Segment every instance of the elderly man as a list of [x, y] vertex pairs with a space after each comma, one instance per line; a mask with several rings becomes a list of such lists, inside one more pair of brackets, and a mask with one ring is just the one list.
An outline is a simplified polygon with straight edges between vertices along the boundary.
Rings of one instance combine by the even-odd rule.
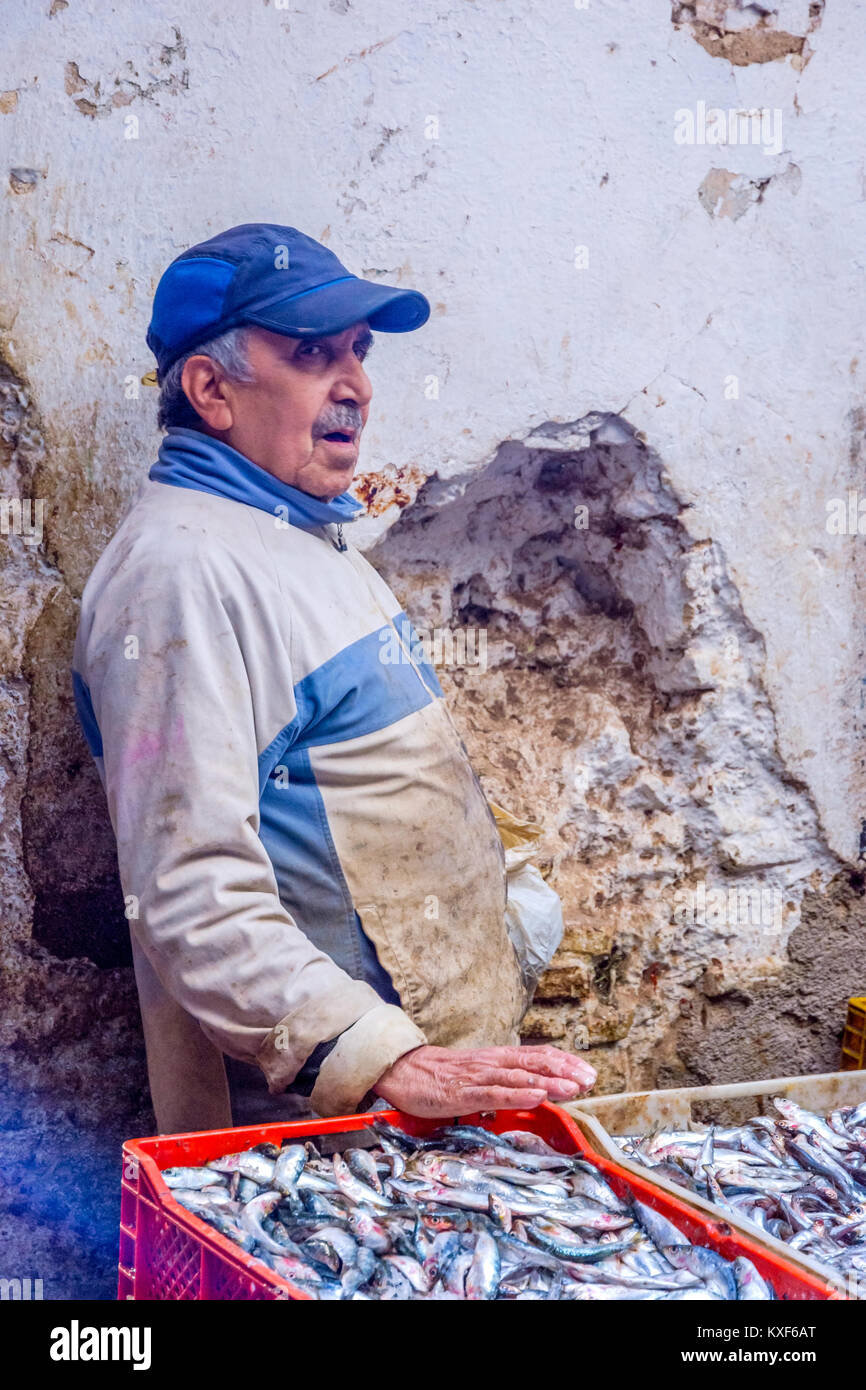
[[[85, 589], [72, 667], [77, 709], [106, 792], [130, 926], [154, 1107], [161, 1132], [259, 1122], [310, 1112], [339, 1115], [384, 1100], [417, 1115], [444, 1116], [574, 1098], [595, 1080], [589, 1064], [556, 1048], [517, 1046], [522, 1002], [520, 964], [504, 925], [506, 885], [498, 830], [436, 680], [394, 595], [343, 533], [362, 508], [348, 493], [373, 392], [363, 364], [375, 331], [406, 332], [424, 324], [430, 307], [421, 294], [358, 279], [329, 250], [291, 227], [252, 223], [229, 230], [179, 255], [157, 285], [148, 342], [156, 357], [165, 438], [142, 491], [95, 567]], [[383, 634], [400, 642], [405, 661], [381, 661]]]

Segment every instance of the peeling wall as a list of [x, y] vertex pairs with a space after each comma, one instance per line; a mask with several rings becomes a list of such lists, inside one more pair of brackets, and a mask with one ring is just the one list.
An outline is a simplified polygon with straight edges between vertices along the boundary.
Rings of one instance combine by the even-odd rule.
[[[632, 1088], [655, 1082], [659, 1043], [670, 1036], [697, 989], [718, 996], [785, 971], [787, 943], [800, 922], [803, 901], [823, 892], [842, 867], [824, 843], [811, 793], [780, 758], [775, 717], [764, 685], [765, 645], [744, 613], [720, 545], [690, 537], [678, 518], [682, 505], [663, 476], [663, 463], [619, 417], [595, 414], [565, 425], [548, 424], [504, 445], [481, 475], [458, 485], [430, 481], [371, 556], [401, 596], [422, 632], [483, 630], [486, 660], [442, 670], [471, 755], [496, 801], [544, 824], [543, 865], [566, 906], [564, 942], [524, 1024], [527, 1038], [590, 1046], [605, 1089]], [[456, 651], [475, 652], [479, 643], [465, 638]]]
[[[833, 1066], [845, 995], [863, 987], [864, 641], [856, 597], [864, 579], [859, 517], [864, 437], [862, 64], [866, 3], [658, 1], [639, 10], [595, 0], [552, 14], [523, 0], [442, 5], [334, 0], [327, 6], [174, 2], [109, 11], [94, 0], [26, 0], [8, 16], [0, 72], [0, 179], [5, 253], [0, 271], [0, 495], [44, 502], [44, 535], [2, 534], [2, 802], [3, 1160], [12, 1195], [0, 1199], [0, 1235], [22, 1265], [0, 1273], [47, 1276], [46, 1295], [111, 1296], [118, 1141], [152, 1127], [111, 832], [98, 780], [73, 717], [67, 670], [82, 585], [156, 453], [155, 398], [138, 380], [153, 365], [143, 342], [153, 290], [165, 263], [187, 245], [241, 220], [288, 221], [327, 243], [359, 274], [422, 289], [435, 307], [422, 333], [378, 340], [370, 365], [375, 392], [356, 489], [369, 511], [354, 533], [405, 599], [417, 627], [486, 634], [486, 671], [471, 661], [441, 671], [444, 685], [489, 795], [545, 824], [540, 862], [564, 899], [567, 936], [527, 1018], [527, 1036], [588, 1045], [605, 1089]], [[764, 921], [712, 909], [733, 890], [769, 903]], [[69, 1184], [58, 1196], [58, 1153]]]

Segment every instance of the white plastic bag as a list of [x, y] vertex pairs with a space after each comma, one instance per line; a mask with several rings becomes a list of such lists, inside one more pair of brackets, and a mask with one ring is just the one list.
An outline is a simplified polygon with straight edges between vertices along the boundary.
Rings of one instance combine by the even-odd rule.
[[501, 808], [490, 803], [504, 847], [507, 881], [506, 929], [518, 959], [525, 996], [525, 1007], [528, 1007], [541, 976], [547, 968], [561, 942], [564, 928], [561, 902], [556, 892], [546, 883], [537, 867], [530, 862], [542, 828], [535, 823], [516, 820]]

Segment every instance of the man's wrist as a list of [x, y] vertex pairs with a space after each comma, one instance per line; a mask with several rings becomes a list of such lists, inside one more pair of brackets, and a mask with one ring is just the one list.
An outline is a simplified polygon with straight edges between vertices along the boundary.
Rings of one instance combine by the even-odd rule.
[[388, 1088], [389, 1080], [395, 1067], [409, 1057], [417, 1053], [427, 1046], [426, 1042], [409, 1048], [392, 1062], [370, 1089], [372, 1094], [387, 1100], [388, 1096], [383, 1094], [382, 1087]]

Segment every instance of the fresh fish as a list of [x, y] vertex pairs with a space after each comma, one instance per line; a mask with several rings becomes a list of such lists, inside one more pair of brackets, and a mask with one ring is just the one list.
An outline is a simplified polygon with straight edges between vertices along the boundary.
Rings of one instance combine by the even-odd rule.
[[328, 1246], [337, 1257], [342, 1269], [357, 1263], [359, 1246], [355, 1238], [346, 1231], [334, 1225], [328, 1225], [317, 1228], [314, 1238], [316, 1243]]
[[528, 1231], [529, 1237], [544, 1250], [562, 1260], [571, 1263], [596, 1263], [613, 1255], [622, 1253], [630, 1248], [633, 1240], [627, 1240], [617, 1243], [603, 1244], [599, 1242], [589, 1245], [576, 1243], [572, 1240], [568, 1240], [552, 1223], [538, 1222], [531, 1225]]
[[382, 1257], [385, 1262], [395, 1267], [415, 1291], [425, 1294], [429, 1293], [433, 1282], [430, 1272], [418, 1260], [406, 1255], [388, 1254]]
[[761, 1300], [766, 1301], [775, 1299], [772, 1288], [760, 1275], [752, 1262], [744, 1257], [737, 1257], [733, 1262], [733, 1273], [736, 1284], [738, 1300], [749, 1301]]
[[453, 1152], [461, 1152], [467, 1149], [485, 1147], [495, 1142], [496, 1136], [489, 1131], [477, 1126], [463, 1125], [440, 1126], [430, 1137], [432, 1143], [436, 1146], [440, 1146]]
[[300, 1282], [320, 1285], [324, 1282], [320, 1269], [309, 1261], [286, 1254], [280, 1254], [272, 1257], [266, 1261], [269, 1266], [290, 1282]]
[[332, 1197], [338, 1192], [338, 1185], [332, 1172], [329, 1178], [313, 1171], [308, 1167], [303, 1170], [297, 1180], [297, 1188], [303, 1199], [303, 1194], [310, 1191]]
[[378, 1298], [384, 1300], [409, 1300], [413, 1298], [414, 1292], [412, 1286], [396, 1265], [382, 1258], [379, 1262], [370, 1287]]
[[468, 1271], [465, 1278], [466, 1297], [471, 1300], [490, 1300], [495, 1298], [498, 1290], [501, 1273], [501, 1262], [500, 1249], [495, 1239], [487, 1232], [482, 1230], [478, 1235]]
[[356, 1247], [356, 1256], [353, 1262], [345, 1264], [341, 1276], [340, 1283], [343, 1299], [351, 1299], [373, 1278], [376, 1273], [379, 1263], [374, 1253], [366, 1247]]
[[271, 1182], [273, 1187], [292, 1197], [297, 1196], [297, 1182], [307, 1162], [307, 1152], [302, 1144], [288, 1146], [282, 1150], [275, 1162]]
[[574, 1161], [570, 1156], [559, 1153], [540, 1136], [530, 1132], [522, 1131], [509, 1131], [499, 1134], [498, 1139], [516, 1151], [539, 1156], [551, 1156], [561, 1161], [568, 1159], [569, 1163]]
[[431, 1288], [442, 1275], [450, 1262], [462, 1249], [461, 1237], [456, 1231], [443, 1231], [437, 1233], [434, 1237], [423, 1261], [423, 1266]]
[[569, 1185], [573, 1194], [591, 1201], [609, 1211], [621, 1213], [627, 1210], [627, 1206], [600, 1177], [597, 1171], [588, 1164], [581, 1163], [570, 1176]]
[[514, 1184], [520, 1187], [531, 1189], [536, 1195], [561, 1200], [568, 1196], [568, 1188], [564, 1182], [552, 1180], [550, 1173], [528, 1172], [516, 1167], [491, 1163], [485, 1164], [482, 1171], [487, 1178]]
[[798, 1139], [786, 1137], [786, 1146], [790, 1154], [804, 1167], [827, 1179], [843, 1192], [845, 1197], [850, 1199], [854, 1197], [855, 1191], [854, 1181], [847, 1172], [818, 1145], [810, 1142], [808, 1138]]
[[706, 1247], [677, 1244], [672, 1246], [663, 1247], [662, 1252], [665, 1257], [674, 1268], [684, 1269], [699, 1279], [710, 1292], [727, 1300], [736, 1300], [738, 1295], [736, 1281], [731, 1267], [731, 1263]]
[[331, 1198], [323, 1193], [302, 1186], [300, 1193], [302, 1211], [310, 1215], [333, 1219], [338, 1218], [340, 1214], [339, 1208]]
[[247, 1202], [257, 1195], [260, 1190], [259, 1185], [249, 1178], [242, 1176], [239, 1171], [232, 1174], [232, 1183], [236, 1183], [235, 1196], [242, 1204]]
[[[772, 1292], [747, 1260], [736, 1266], [706, 1248], [692, 1246], [677, 1226], [644, 1204], [623, 1200], [588, 1159], [559, 1154], [536, 1136], [517, 1131], [499, 1135], [471, 1125], [446, 1126], [420, 1139], [377, 1118], [364, 1136], [367, 1143], [324, 1156], [313, 1143], [256, 1146], [197, 1167], [168, 1169], [166, 1178], [176, 1199], [309, 1298], [319, 1300], [477, 1300], [578, 1301], [682, 1297], [708, 1299], [762, 1298]], [[810, 1241], [855, 1240], [866, 1221], [866, 1204], [843, 1209], [828, 1199], [836, 1191], [827, 1176], [810, 1171], [799, 1222]], [[747, 1181], [751, 1174], [784, 1178], [790, 1158], [785, 1148], [782, 1169], [731, 1145], [727, 1132], [717, 1128], [711, 1141], [681, 1144], [692, 1159], [713, 1158], [704, 1168]], [[828, 1164], [823, 1136], [812, 1127], [783, 1121], [789, 1143], [821, 1146], [819, 1161], [827, 1171], [837, 1162], [854, 1191], [857, 1181], [845, 1167], [852, 1155], [833, 1148]], [[774, 1197], [751, 1186], [741, 1199], [766, 1218], [792, 1231], [786, 1212], [776, 1210]], [[654, 1147], [664, 1149], [663, 1136], [655, 1135]]]
[[198, 1190], [208, 1187], [221, 1187], [225, 1190], [226, 1186], [222, 1176], [209, 1167], [175, 1167], [163, 1170], [162, 1175], [163, 1179], [169, 1188], [183, 1188], [189, 1190]]
[[371, 1204], [376, 1207], [387, 1208], [391, 1204], [389, 1199], [359, 1179], [355, 1177], [348, 1165], [339, 1153], [334, 1153], [333, 1158], [333, 1170], [335, 1180], [341, 1191], [352, 1202], [358, 1204]]
[[240, 1224], [264, 1250], [280, 1255], [284, 1254], [284, 1249], [264, 1228], [261, 1221], [272, 1212], [283, 1199], [283, 1194], [277, 1190], [265, 1192], [254, 1198], [243, 1207], [240, 1217]]
[[385, 1139], [394, 1144], [403, 1152], [410, 1154], [425, 1150], [439, 1147], [438, 1142], [432, 1138], [423, 1138], [410, 1135], [385, 1121], [373, 1119], [371, 1127], [380, 1138]]
[[706, 1178], [707, 1192], [709, 1200], [714, 1201], [724, 1209], [731, 1210], [722, 1188], [719, 1182], [714, 1168], [710, 1165], [704, 1165], [703, 1169]]
[[[840, 1107], [825, 1118], [784, 1097], [773, 1098], [777, 1117], [754, 1116], [740, 1126], [725, 1128], [717, 1126], [692, 1132], [655, 1130], [645, 1136], [623, 1136], [615, 1141], [632, 1159], [694, 1192], [708, 1195], [718, 1206], [732, 1210], [777, 1239], [842, 1273], [859, 1269], [858, 1261], [866, 1261], [866, 1104]], [[762, 1297], [752, 1277], [739, 1288], [741, 1298]], [[712, 1152], [712, 1164], [705, 1161]]]
[[721, 1299], [722, 1296], [705, 1287], [699, 1288], [688, 1288], [675, 1291], [666, 1295], [665, 1301], [709, 1301]]
[[380, 1195], [384, 1195], [384, 1190], [376, 1162], [369, 1150], [358, 1148], [346, 1150], [346, 1161], [350, 1170], [358, 1179], [371, 1187]]
[[488, 1196], [488, 1211], [490, 1216], [503, 1231], [507, 1233], [511, 1231], [513, 1224], [513, 1211], [499, 1195], [491, 1192]]
[[406, 1159], [402, 1151], [383, 1152], [378, 1163], [378, 1168], [383, 1172], [387, 1172], [391, 1178], [399, 1178], [403, 1176], [406, 1166]]
[[269, 1185], [272, 1180], [276, 1159], [259, 1147], [239, 1156], [238, 1170], [242, 1176], [251, 1179], [260, 1186]]
[[844, 1150], [848, 1148], [848, 1140], [835, 1132], [822, 1118], [812, 1114], [789, 1099], [775, 1098], [772, 1103], [788, 1124], [797, 1131], [819, 1136], [834, 1149]]
[[506, 1167], [537, 1175], [564, 1175], [572, 1169], [575, 1162], [574, 1158], [564, 1155], [542, 1154], [534, 1154], [507, 1147], [501, 1143], [497, 1143], [466, 1150], [466, 1155], [471, 1161], [485, 1165], [497, 1163]]
[[711, 1125], [707, 1132], [705, 1140], [698, 1158], [698, 1167], [700, 1171], [705, 1171], [706, 1167], [712, 1167], [714, 1159], [714, 1142], [715, 1126]]
[[195, 1211], [220, 1211], [236, 1215], [241, 1209], [241, 1204], [230, 1196], [228, 1189], [221, 1187], [210, 1187], [202, 1189], [173, 1188], [172, 1193], [173, 1197], [188, 1209]]
[[631, 1206], [638, 1223], [658, 1248], [674, 1246], [678, 1244], [688, 1245], [688, 1241], [674, 1224], [662, 1214], [647, 1205], [636, 1200]]
[[640, 1301], [672, 1297], [684, 1297], [684, 1294], [655, 1293], [650, 1289], [639, 1289], [625, 1285], [607, 1285], [574, 1283], [566, 1287], [562, 1294], [562, 1298], [569, 1301]]
[[447, 1291], [461, 1298], [467, 1298], [466, 1282], [468, 1274], [473, 1262], [473, 1256], [471, 1252], [461, 1251], [448, 1263], [443, 1277], [444, 1285]]
[[393, 1242], [387, 1228], [373, 1213], [370, 1209], [363, 1206], [350, 1208], [348, 1215], [349, 1225], [358, 1242], [370, 1249], [377, 1255], [381, 1255], [391, 1250]]

